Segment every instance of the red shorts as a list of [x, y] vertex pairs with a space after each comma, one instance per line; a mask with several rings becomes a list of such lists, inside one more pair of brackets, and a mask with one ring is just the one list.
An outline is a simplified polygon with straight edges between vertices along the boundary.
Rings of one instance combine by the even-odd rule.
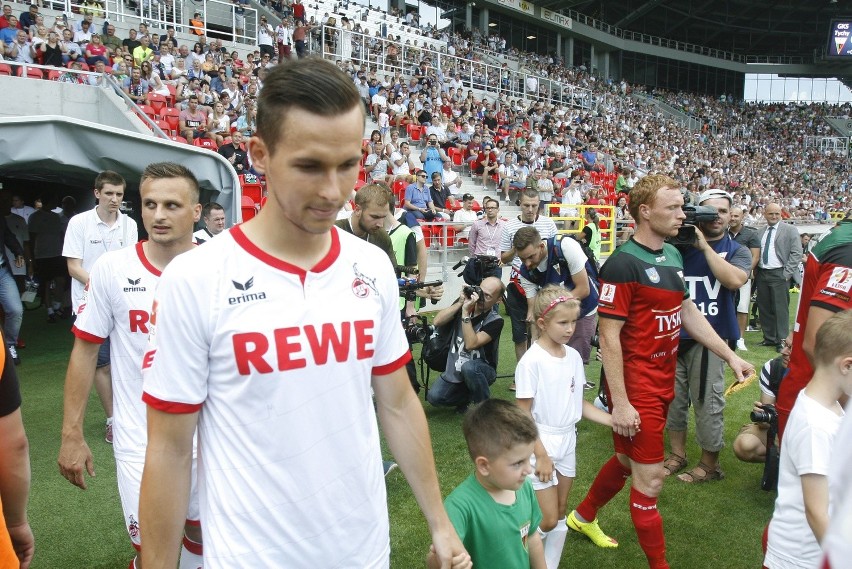
[[613, 436], [615, 451], [625, 455], [635, 462], [642, 464], [653, 464], [663, 462], [665, 450], [664, 443], [664, 432], [667, 414], [670, 401], [665, 401], [658, 398], [633, 399], [630, 402], [639, 414], [640, 418], [640, 430], [632, 437], [624, 437], [613, 432]]

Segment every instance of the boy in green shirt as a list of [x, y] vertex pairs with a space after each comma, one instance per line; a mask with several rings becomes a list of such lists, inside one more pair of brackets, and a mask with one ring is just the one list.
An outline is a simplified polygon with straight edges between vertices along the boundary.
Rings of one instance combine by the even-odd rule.
[[[530, 459], [537, 437], [537, 429], [529, 414], [510, 402], [497, 399], [488, 399], [467, 412], [462, 429], [476, 470], [446, 498], [445, 505], [451, 521], [470, 555], [474, 567], [487, 568], [499, 567], [509, 569], [545, 569], [543, 546], [538, 528], [542, 515], [532, 487], [526, 476], [531, 473]], [[429, 567], [440, 567], [434, 553], [429, 552]]]

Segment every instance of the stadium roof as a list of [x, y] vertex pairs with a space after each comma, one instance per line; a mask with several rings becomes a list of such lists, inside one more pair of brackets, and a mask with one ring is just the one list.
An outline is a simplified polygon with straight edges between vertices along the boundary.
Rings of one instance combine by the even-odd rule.
[[820, 56], [828, 43], [830, 20], [837, 17], [852, 16], [852, 5], [846, 0], [539, 0], [535, 4], [556, 11], [569, 9], [626, 30], [704, 46], [744, 55], [803, 57], [803, 63], [812, 63], [815, 49]]

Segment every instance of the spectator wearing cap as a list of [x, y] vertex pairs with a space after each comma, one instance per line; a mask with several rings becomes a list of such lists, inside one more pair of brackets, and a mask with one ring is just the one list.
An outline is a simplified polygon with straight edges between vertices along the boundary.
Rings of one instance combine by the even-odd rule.
[[[685, 328], [681, 328], [675, 380], [675, 397], [669, 408], [666, 427], [672, 451], [662, 465], [668, 476], [675, 473], [687, 466], [686, 443], [689, 405], [694, 409], [697, 441], [702, 450], [700, 459], [696, 466], [677, 478], [688, 483], [719, 480], [725, 477], [719, 463], [719, 454], [724, 445], [724, 361], [689, 335]], [[731, 195], [720, 189], [709, 189], [698, 197], [699, 204], [716, 208], [718, 216], [711, 222], [701, 222], [695, 229], [695, 244], [681, 249], [685, 276], [691, 299], [721, 338], [733, 349], [739, 336], [735, 307], [735, 298], [738, 290], [748, 279], [752, 260], [750, 251], [731, 238], [727, 231], [730, 221]]]
[[462, 197], [462, 208], [456, 211], [453, 215], [453, 222], [460, 224], [454, 226], [457, 239], [467, 241], [471, 226], [478, 218], [477, 213], [473, 210], [474, 196], [466, 192]]

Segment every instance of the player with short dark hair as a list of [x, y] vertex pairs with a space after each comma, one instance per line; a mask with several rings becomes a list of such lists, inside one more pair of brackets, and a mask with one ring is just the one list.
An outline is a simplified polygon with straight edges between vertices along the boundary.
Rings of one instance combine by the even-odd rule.
[[192, 436], [197, 426], [204, 453], [199, 472], [205, 535], [204, 569], [243, 567], [387, 567], [389, 562], [389, 527], [376, 414], [380, 417], [389, 448], [407, 478], [426, 517], [442, 567], [470, 567], [470, 561], [443, 508], [423, 409], [403, 369], [410, 356], [398, 312], [398, 284], [385, 252], [332, 225], [357, 180], [365, 116], [359, 93], [352, 80], [332, 63], [319, 59], [301, 59], [277, 65], [269, 74], [259, 99], [259, 132], [248, 142], [255, 169], [267, 177], [268, 201], [256, 217], [186, 255], [165, 270], [154, 302], [156, 323], [143, 364], [144, 400], [148, 406], [149, 439], [140, 503], [144, 569], [173, 569], [189, 494]]
[[[117, 478], [126, 527], [135, 548], [140, 551], [139, 512], [139, 493], [147, 443], [146, 409], [142, 399], [141, 369], [149, 331], [153, 325], [152, 304], [162, 270], [178, 255], [193, 248], [192, 229], [201, 212], [198, 183], [194, 175], [182, 165], [171, 163], [155, 163], [146, 168], [140, 181], [141, 214], [149, 239], [130, 247], [107, 253], [92, 266], [85, 297], [78, 309], [78, 317], [72, 330], [76, 337], [66, 374], [62, 442], [58, 460], [61, 474], [76, 486], [85, 489], [84, 469], [91, 477], [95, 474], [93, 457], [83, 435], [83, 426], [88, 395], [91, 390], [99, 348], [110, 337], [111, 360], [114, 365], [114, 450]], [[201, 533], [196, 496], [191, 506], [184, 511], [185, 527], [184, 547], [181, 553], [181, 569], [195, 569], [201, 563]]]

